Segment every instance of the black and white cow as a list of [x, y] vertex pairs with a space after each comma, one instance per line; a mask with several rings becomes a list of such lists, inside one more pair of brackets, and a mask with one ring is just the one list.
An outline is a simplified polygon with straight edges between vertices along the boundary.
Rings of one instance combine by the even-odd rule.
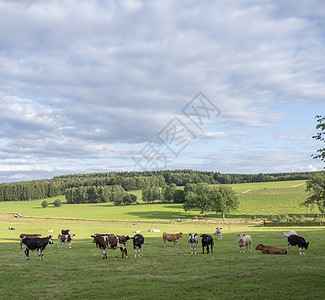
[[204, 234], [200, 236], [202, 237], [202, 243], [203, 253], [204, 255], [204, 248], [207, 247], [207, 254], [209, 254], [209, 246], [211, 246], [211, 254], [213, 251], [213, 246], [214, 244], [213, 239], [211, 235]]
[[133, 245], [135, 252], [135, 259], [137, 256], [137, 251], [138, 253], [138, 257], [141, 257], [142, 255], [144, 241], [144, 237], [140, 234], [136, 234], [135, 236], [131, 238], [133, 241]]
[[188, 241], [190, 245], [191, 250], [191, 254], [195, 253], [194, 254], [196, 255], [197, 246], [198, 242], [198, 238], [197, 233], [189, 233], [189, 239]]
[[296, 235], [290, 235], [288, 238], [288, 252], [289, 254], [289, 250], [290, 246], [297, 246], [299, 247], [300, 255], [305, 255], [303, 248], [307, 249], [309, 244], [309, 241], [307, 244], [304, 238]]
[[52, 236], [50, 234], [50, 236], [43, 238], [36, 238], [24, 237], [22, 241], [23, 245], [24, 243], [24, 247], [26, 258], [26, 260], [29, 260], [29, 250], [37, 250], [39, 258], [39, 260], [42, 259], [43, 261], [44, 257], [44, 253], [43, 253], [45, 249], [48, 244], [53, 244]]

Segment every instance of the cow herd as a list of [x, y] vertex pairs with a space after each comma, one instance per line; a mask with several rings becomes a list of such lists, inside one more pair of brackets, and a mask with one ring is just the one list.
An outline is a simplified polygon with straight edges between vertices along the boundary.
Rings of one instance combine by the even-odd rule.
[[[119, 248], [123, 257], [129, 258], [128, 257], [126, 242], [132, 238], [134, 251], [134, 257], [142, 257], [143, 251], [144, 237], [138, 233], [131, 237], [122, 235], [108, 234], [100, 234], [96, 233], [91, 236], [96, 246], [103, 251], [103, 259], [107, 259], [106, 249], [114, 250]], [[289, 248], [293, 246], [299, 246], [300, 255], [305, 255], [303, 248], [308, 249], [309, 242], [307, 243], [303, 237], [298, 236], [294, 230], [289, 232], [281, 232], [282, 236], [286, 238], [288, 243], [288, 250], [280, 247], [266, 246], [260, 243], [256, 246], [255, 250], [259, 250], [264, 254], [285, 254], [289, 253]], [[37, 250], [39, 260], [44, 259], [44, 250], [48, 244], [53, 244], [53, 237], [50, 235], [41, 239], [40, 234], [20, 234], [20, 248], [24, 247], [24, 251], [26, 256], [26, 260], [29, 260], [29, 251]], [[238, 244], [240, 253], [250, 252], [252, 247], [252, 239], [251, 235], [241, 233], [237, 234], [238, 240]], [[212, 253], [214, 244], [213, 237], [208, 234], [200, 235], [201, 239], [203, 254], [206, 248], [207, 254]], [[75, 235], [68, 232], [71, 230], [62, 230], [58, 237], [58, 248], [62, 247], [62, 243], [67, 243], [70, 249], [72, 240]], [[164, 247], [166, 247], [166, 241], [174, 243], [174, 247], [178, 247], [178, 240], [184, 236], [181, 232], [174, 234], [164, 232], [162, 233]], [[189, 233], [188, 242], [190, 246], [191, 254], [197, 254], [197, 247], [199, 240], [197, 233]], [[218, 240], [222, 240], [222, 228], [217, 226], [215, 234]]]

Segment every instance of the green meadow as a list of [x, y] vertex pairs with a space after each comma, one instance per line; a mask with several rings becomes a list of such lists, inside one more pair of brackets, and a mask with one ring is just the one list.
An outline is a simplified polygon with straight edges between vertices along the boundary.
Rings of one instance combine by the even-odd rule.
[[[18, 299], [22, 298], [43, 299], [178, 299], [289, 299], [297, 298], [297, 292], [301, 299], [324, 299], [325, 261], [325, 232], [323, 227], [305, 227], [275, 228], [265, 227], [250, 222], [252, 215], [263, 217], [272, 214], [291, 214], [310, 215], [314, 213], [299, 205], [306, 198], [305, 185], [289, 188], [304, 182], [280, 182], [274, 183], [249, 184], [233, 185], [239, 194], [240, 208], [227, 217], [226, 223], [214, 213], [209, 213], [206, 220], [191, 221], [197, 212], [184, 212], [180, 204], [143, 204], [128, 206], [115, 207], [108, 203], [94, 204], [64, 205], [56, 209], [51, 203], [58, 197], [47, 200], [51, 205], [43, 210], [40, 205], [43, 200], [37, 200], [25, 202], [0, 202], [0, 299]], [[96, 233], [112, 233], [133, 236], [135, 230], [140, 230], [145, 238], [143, 257], [135, 259], [131, 240], [127, 242], [129, 258], [122, 260], [120, 250], [108, 250], [108, 260], [102, 260], [102, 251], [93, 244], [90, 235]], [[279, 233], [283, 231], [295, 230], [310, 243], [305, 256], [300, 256], [298, 248], [292, 248], [288, 255], [264, 255], [254, 249], [258, 243], [287, 248], [286, 239]], [[37, 252], [30, 252], [30, 261], [26, 261], [24, 253], [19, 246], [19, 233], [39, 233], [46, 237], [53, 228], [54, 244], [46, 247], [44, 261], [38, 261]], [[217, 226], [223, 227], [223, 239], [218, 241], [214, 235], [214, 252], [209, 254], [202, 254], [202, 248], [199, 242], [197, 255], [191, 255], [188, 243], [188, 233], [192, 232], [212, 234]], [[252, 253], [239, 254], [236, 234], [241, 233], [251, 234], [253, 241]], [[58, 250], [57, 235], [62, 229], [70, 229], [75, 236], [70, 250], [66, 244]], [[178, 249], [169, 242], [164, 249], [161, 235], [163, 231], [174, 233], [181, 231], [185, 236], [180, 239]], [[36, 216], [37, 218], [15, 218], [11, 212], [17, 212], [24, 216]], [[150, 227], [162, 230], [156, 233], [147, 232]], [[174, 218], [181, 218], [182, 222], [175, 222]], [[7, 230], [12, 226], [16, 230]]]
[[[179, 218], [184, 220], [193, 218], [199, 213], [196, 210], [185, 212], [180, 204], [165, 203], [157, 204], [143, 204], [139, 196], [140, 205], [122, 206], [115, 206], [110, 203], [86, 204], [66, 204], [63, 196], [46, 199], [50, 206], [42, 209], [41, 204], [44, 199], [39, 200], [15, 202], [0, 202], [0, 212], [17, 212], [24, 216], [51, 217], [79, 218], [86, 219], [121, 220], [165, 220], [172, 220]], [[292, 214], [309, 216], [313, 216], [318, 211], [299, 206], [306, 198], [305, 188], [304, 181], [285, 181], [283, 182], [273, 182], [249, 184], [239, 184], [231, 185], [235, 191], [239, 194], [240, 205], [237, 211], [232, 212], [227, 218], [234, 219], [251, 218], [253, 215], [259, 218], [266, 218], [270, 215], [287, 214]], [[208, 212], [206, 219], [210, 219], [214, 220], [222, 217], [213, 212]], [[54, 207], [52, 202], [59, 197], [64, 203], [62, 207]], [[140, 196], [140, 191], [134, 191]]]

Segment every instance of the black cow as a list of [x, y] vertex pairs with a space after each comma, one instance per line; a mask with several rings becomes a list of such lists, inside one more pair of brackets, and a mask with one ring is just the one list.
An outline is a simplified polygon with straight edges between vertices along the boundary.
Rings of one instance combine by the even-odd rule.
[[138, 256], [141, 257], [142, 255], [143, 245], [144, 241], [144, 237], [140, 234], [136, 234], [135, 236], [131, 238], [133, 241], [133, 245], [135, 252], [135, 259], [137, 256], [137, 250], [138, 252]]
[[211, 246], [211, 252], [213, 252], [213, 246], [214, 244], [213, 239], [211, 235], [204, 234], [200, 236], [202, 237], [202, 243], [203, 253], [204, 255], [204, 247], [207, 247], [207, 254], [209, 254], [209, 246]]
[[66, 230], [61, 230], [61, 234], [64, 235], [69, 235], [69, 231], [71, 230], [68, 229]]
[[22, 241], [22, 242], [24, 245], [25, 252], [26, 256], [26, 260], [29, 260], [29, 250], [37, 250], [38, 252], [39, 260], [42, 259], [43, 261], [44, 257], [44, 253], [43, 252], [48, 244], [53, 244], [52, 236], [51, 235], [45, 238], [36, 238], [24, 237]]
[[307, 249], [309, 244], [309, 241], [307, 244], [304, 238], [296, 235], [290, 235], [288, 238], [288, 252], [289, 254], [289, 250], [290, 246], [298, 246], [300, 251], [300, 255], [305, 255], [303, 248]]

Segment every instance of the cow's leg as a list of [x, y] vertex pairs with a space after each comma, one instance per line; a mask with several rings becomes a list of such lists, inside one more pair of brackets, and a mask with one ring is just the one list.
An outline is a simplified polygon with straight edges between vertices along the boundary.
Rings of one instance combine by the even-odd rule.
[[124, 245], [124, 251], [126, 258], [128, 258], [127, 251], [126, 247]]
[[69, 243], [69, 247], [71, 250], [71, 240]]
[[167, 239], [163, 238], [164, 247], [166, 247], [166, 240]]
[[107, 259], [106, 249], [103, 249], [103, 259]]
[[134, 248], [135, 254], [135, 259], [137, 256], [137, 247]]
[[141, 244], [140, 251], [140, 257], [142, 257], [143, 253], [143, 244]]
[[208, 255], [210, 251], [209, 246], [208, 244], [207, 246], [207, 253]]
[[26, 260], [29, 260], [29, 250], [30, 249], [26, 248], [25, 249]]
[[240, 253], [242, 253], [242, 245], [239, 246], [240, 250]]
[[287, 253], [289, 253], [290, 243], [288, 241], [288, 249]]
[[203, 255], [204, 253], [204, 246], [202, 246], [203, 250]]
[[213, 244], [211, 244], [211, 253], [213, 253]]

